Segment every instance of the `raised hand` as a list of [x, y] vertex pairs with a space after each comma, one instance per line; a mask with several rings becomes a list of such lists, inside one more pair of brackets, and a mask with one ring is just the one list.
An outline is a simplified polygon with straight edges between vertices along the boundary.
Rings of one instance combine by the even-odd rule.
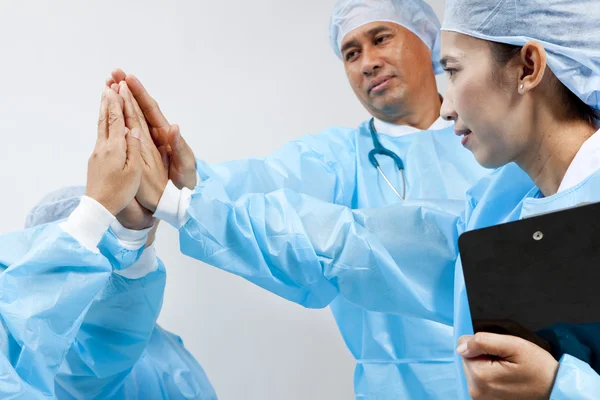
[[154, 212], [163, 193], [168, 181], [168, 162], [164, 146], [162, 154], [153, 142], [150, 132], [143, 113], [128, 87], [126, 83], [123, 81], [119, 83], [119, 93], [124, 102], [124, 107], [125, 125], [130, 129], [139, 129], [143, 132], [141, 138], [142, 180], [136, 198], [143, 207]]
[[119, 95], [110, 88], [105, 88], [102, 95], [98, 127], [98, 135], [94, 151], [89, 159], [88, 164], [86, 195], [97, 201], [114, 215], [119, 214], [134, 198], [139, 188], [142, 176], [141, 165], [141, 144], [139, 139], [142, 132], [138, 129], [130, 130], [126, 128], [123, 111], [123, 102]]
[[180, 133], [179, 127], [175, 124], [171, 125], [164, 116], [157, 103], [149, 94], [139, 80], [133, 75], [128, 75], [123, 71], [119, 69], [112, 72], [112, 77], [106, 81], [107, 86], [115, 88], [121, 82], [125, 81], [143, 113], [149, 128], [150, 133], [157, 147], [164, 148], [169, 156], [169, 177], [178, 188], [188, 187], [187, 188], [193, 189], [197, 182], [196, 173], [196, 160], [193, 152]]

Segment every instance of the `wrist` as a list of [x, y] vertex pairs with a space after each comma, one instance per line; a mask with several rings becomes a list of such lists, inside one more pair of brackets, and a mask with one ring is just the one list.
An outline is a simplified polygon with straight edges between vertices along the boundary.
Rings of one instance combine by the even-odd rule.
[[154, 189], [153, 194], [151, 202], [151, 207], [153, 208], [148, 209], [153, 213], [155, 212], [166, 188], [168, 183], [168, 179], [167, 179], [160, 182], [155, 186], [155, 191]]
[[142, 221], [136, 222], [129, 222], [124, 219], [117, 216], [117, 220], [122, 227], [134, 231], [142, 231], [152, 227], [154, 223], [154, 218], [150, 215], [146, 216], [148, 217], [144, 217]]
[[155, 221], [154, 225], [150, 231], [149, 231], [147, 240], [145, 246], [147, 248], [151, 247], [154, 243], [158, 226], [160, 222], [160, 220], [155, 220]]
[[71, 214], [67, 220], [61, 224], [61, 228], [66, 232], [70, 234], [82, 245], [92, 252], [97, 252], [97, 247], [104, 234], [115, 220], [115, 217], [108, 212], [105, 207], [94, 199], [88, 196], [84, 196], [81, 200], [79, 205]]
[[92, 199], [102, 206], [102, 207], [115, 217], [121, 210], [118, 205], [114, 204], [114, 202], [97, 193], [92, 190], [90, 191], [86, 190], [86, 196]]

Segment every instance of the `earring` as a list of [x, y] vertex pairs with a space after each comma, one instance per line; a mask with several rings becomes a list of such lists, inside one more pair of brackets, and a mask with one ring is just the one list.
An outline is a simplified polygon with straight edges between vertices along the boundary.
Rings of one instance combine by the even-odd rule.
[[519, 88], [521, 90], [525, 89], [524, 88], [524, 84], [521, 84]]

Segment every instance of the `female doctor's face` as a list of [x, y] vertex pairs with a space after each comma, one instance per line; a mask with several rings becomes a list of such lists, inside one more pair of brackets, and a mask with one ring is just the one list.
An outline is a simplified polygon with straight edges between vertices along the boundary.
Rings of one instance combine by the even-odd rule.
[[441, 61], [449, 79], [440, 114], [446, 119], [455, 121], [455, 133], [462, 139], [462, 144], [472, 152], [479, 163], [484, 167], [495, 168], [516, 160], [528, 142], [527, 128], [520, 96], [517, 90], [518, 84], [518, 67], [512, 63], [500, 67], [493, 58], [490, 42], [453, 32], [442, 31], [441, 40]]

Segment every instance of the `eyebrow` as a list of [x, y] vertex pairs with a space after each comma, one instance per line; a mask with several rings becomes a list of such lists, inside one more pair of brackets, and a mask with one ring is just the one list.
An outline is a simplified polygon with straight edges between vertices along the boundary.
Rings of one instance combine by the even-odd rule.
[[448, 63], [451, 62], [458, 62], [458, 60], [456, 57], [450, 56], [444, 56], [444, 57], [440, 59], [440, 63], [444, 69], [445, 68], [446, 68]]
[[[367, 36], [374, 36], [382, 32], [387, 31], [391, 31], [393, 30], [389, 27], [385, 26], [377, 26], [367, 31], [364, 35]], [[355, 47], [359, 47], [360, 45], [358, 41], [356, 40], [351, 40], [343, 45], [340, 51], [342, 53], [344, 53], [348, 48]]]
[[342, 54], [349, 48], [355, 47], [359, 47], [359, 44], [357, 40], [351, 40], [343, 45], [340, 51]]

